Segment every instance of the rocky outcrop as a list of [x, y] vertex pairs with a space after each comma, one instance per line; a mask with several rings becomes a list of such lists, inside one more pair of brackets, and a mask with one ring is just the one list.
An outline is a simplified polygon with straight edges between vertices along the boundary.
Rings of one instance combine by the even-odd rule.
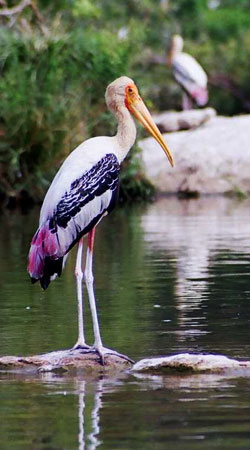
[[175, 166], [171, 168], [164, 153], [152, 137], [139, 141], [139, 145], [142, 150], [142, 160], [146, 175], [160, 193], [178, 193], [221, 194], [233, 192], [240, 193], [250, 193], [250, 115], [233, 117], [214, 117], [198, 128], [165, 134], [164, 137], [174, 156]]
[[105, 355], [105, 365], [101, 364], [99, 355], [94, 352], [89, 352], [82, 349], [70, 349], [66, 350], [55, 351], [44, 354], [29, 356], [4, 356], [0, 357], [0, 370], [22, 370], [30, 372], [68, 372], [72, 373], [81, 371], [85, 374], [97, 374], [105, 372], [111, 374], [124, 371], [132, 366], [132, 362], [117, 355], [111, 354]]
[[193, 354], [185, 353], [175, 355], [141, 360], [132, 366], [132, 372], [149, 373], [157, 373], [162, 374], [167, 372], [188, 373], [188, 372], [197, 373], [224, 373], [244, 371], [250, 372], [250, 361], [240, 361], [229, 358], [223, 355], [211, 354]]
[[61, 351], [56, 351], [41, 355], [27, 356], [28, 357], [6, 356], [0, 357], [0, 370], [30, 373], [58, 372], [62, 373], [65, 372], [73, 375], [82, 373], [85, 376], [96, 376], [104, 373], [111, 376], [118, 375], [122, 372], [137, 374], [137, 373], [158, 374], [178, 374], [182, 373], [184, 375], [192, 373], [241, 374], [250, 375], [250, 361], [240, 361], [216, 354], [191, 354], [187, 353], [161, 357], [157, 358], [142, 359], [133, 365], [127, 360], [115, 355], [105, 355], [105, 365], [100, 364], [100, 359], [97, 354], [86, 352], [83, 350], [63, 350]]
[[186, 130], [198, 127], [206, 122], [210, 119], [216, 116], [216, 111], [212, 108], [206, 108], [200, 109], [189, 110], [178, 112], [165, 112], [158, 115], [154, 117], [155, 122], [162, 133], [167, 132], [183, 130]]

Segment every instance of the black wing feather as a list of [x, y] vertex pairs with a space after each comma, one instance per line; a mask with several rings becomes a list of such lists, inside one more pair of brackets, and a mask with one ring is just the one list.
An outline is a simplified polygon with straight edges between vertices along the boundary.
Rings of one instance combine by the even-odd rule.
[[196, 83], [196, 82], [191, 76], [188, 70], [183, 67], [182, 65], [177, 62], [174, 62], [173, 65], [173, 71], [174, 75], [178, 82], [183, 83], [187, 82]]
[[33, 239], [29, 257], [30, 259], [29, 271], [33, 282], [39, 279], [43, 288], [46, 289], [52, 278], [56, 275], [60, 276], [63, 267], [64, 257], [79, 239], [90, 231], [99, 221], [105, 213], [109, 213], [114, 207], [118, 198], [119, 192], [119, 181], [120, 165], [115, 155], [111, 153], [106, 155], [80, 177], [72, 183], [70, 188], [62, 197], [54, 211], [53, 215], [49, 217], [41, 226]]
[[[119, 193], [119, 182], [120, 166], [116, 156], [111, 153], [106, 155], [101, 159], [90, 169], [72, 183], [70, 189], [63, 196], [55, 209], [54, 213], [49, 222], [49, 228], [51, 232], [57, 234], [59, 245], [61, 244], [62, 250], [61, 256], [71, 248], [80, 237], [84, 235], [98, 223], [103, 214], [111, 212], [117, 201]], [[97, 208], [90, 203], [99, 203]], [[107, 191], [111, 192], [107, 201]], [[63, 234], [64, 245], [60, 238]]]

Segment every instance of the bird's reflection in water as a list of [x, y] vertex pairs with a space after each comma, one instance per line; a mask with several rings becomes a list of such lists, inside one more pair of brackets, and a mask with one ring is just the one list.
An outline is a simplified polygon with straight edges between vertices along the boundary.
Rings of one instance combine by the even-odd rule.
[[84, 435], [84, 420], [85, 400], [85, 393], [86, 383], [84, 380], [82, 383], [81, 389], [79, 393], [78, 408], [78, 413], [79, 431], [78, 436], [79, 450], [83, 450], [85, 448]]
[[[73, 410], [72, 415], [78, 416], [78, 450], [94, 450], [103, 443], [99, 438], [101, 429], [100, 424], [100, 411], [103, 406], [102, 397], [104, 392], [113, 392], [114, 388], [117, 384], [117, 380], [112, 384], [110, 378], [108, 382], [101, 378], [97, 379], [92, 377], [83, 379], [78, 378], [66, 378], [58, 376], [50, 372], [42, 374], [41, 380], [46, 385], [49, 390], [52, 390], [54, 395], [68, 395], [72, 394], [78, 396], [77, 408]], [[110, 389], [110, 383], [112, 386]]]
[[85, 430], [87, 415], [86, 402], [86, 381], [79, 381], [78, 388], [79, 393], [78, 402], [78, 415], [79, 429], [78, 438], [79, 450], [83, 450], [86, 449], [91, 450], [95, 450], [101, 443], [98, 437], [100, 432], [100, 410], [102, 406], [103, 382], [102, 378], [96, 382], [96, 387], [94, 393], [94, 402], [93, 407], [91, 410], [91, 432], [86, 435]]

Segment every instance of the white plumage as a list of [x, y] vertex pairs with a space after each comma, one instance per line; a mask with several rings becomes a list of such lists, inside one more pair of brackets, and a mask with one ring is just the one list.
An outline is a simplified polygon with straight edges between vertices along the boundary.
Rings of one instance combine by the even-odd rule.
[[[81, 144], [73, 151], [69, 155], [60, 168], [52, 182], [45, 196], [41, 210], [39, 224], [40, 225], [46, 220], [48, 216], [52, 214], [56, 206], [64, 194], [69, 191], [73, 181], [78, 179], [89, 170], [103, 157], [108, 153], [117, 153], [117, 147], [113, 137], [106, 137], [97, 137], [89, 139]], [[105, 152], [106, 148], [110, 151]]]
[[[189, 54], [182, 52], [183, 46], [183, 41], [182, 37], [178, 35], [174, 35], [171, 42], [171, 48], [169, 54], [169, 63], [172, 67], [174, 77], [185, 92], [183, 99], [183, 109], [191, 109], [193, 100], [198, 106], [203, 106], [208, 102], [207, 79], [207, 74], [198, 62]], [[190, 100], [188, 100], [185, 94], [187, 94]]]

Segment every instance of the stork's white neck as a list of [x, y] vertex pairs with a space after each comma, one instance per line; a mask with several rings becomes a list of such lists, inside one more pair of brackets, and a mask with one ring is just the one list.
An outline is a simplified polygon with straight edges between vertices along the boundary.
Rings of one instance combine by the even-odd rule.
[[117, 141], [118, 146], [117, 155], [119, 162], [122, 162], [133, 145], [135, 141], [136, 137], [136, 127], [133, 119], [128, 109], [124, 106], [113, 112], [118, 122], [118, 126], [117, 131], [115, 138]]

